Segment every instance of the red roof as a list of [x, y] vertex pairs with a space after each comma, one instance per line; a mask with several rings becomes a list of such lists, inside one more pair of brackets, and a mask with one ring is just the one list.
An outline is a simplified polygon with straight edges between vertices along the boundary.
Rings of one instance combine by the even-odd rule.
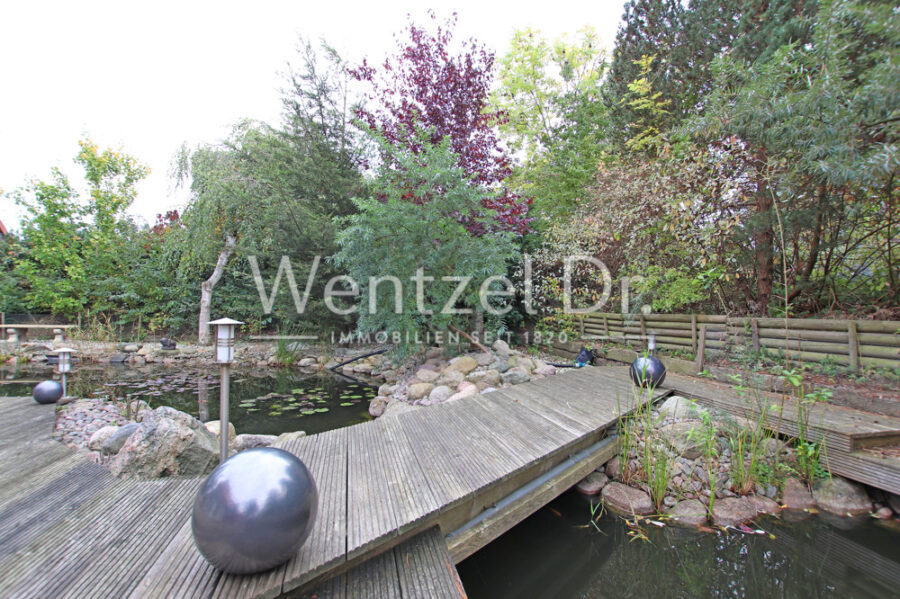
[[1, 219], [0, 222], [0, 236], [8, 234], [8, 230], [7, 229], [3, 223]]

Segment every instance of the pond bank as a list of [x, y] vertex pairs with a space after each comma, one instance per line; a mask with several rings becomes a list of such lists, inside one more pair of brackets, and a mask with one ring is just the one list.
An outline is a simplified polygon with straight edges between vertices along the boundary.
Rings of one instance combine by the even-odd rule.
[[897, 520], [900, 513], [900, 497], [855, 483], [827, 473], [827, 455], [824, 446], [801, 440], [782, 438], [747, 420], [702, 407], [682, 397], [672, 396], [659, 405], [639, 410], [619, 424], [620, 454], [578, 484], [579, 491], [587, 495], [599, 495], [606, 509], [626, 517], [649, 517], [659, 524], [666, 523], [696, 528], [709, 527], [743, 527], [762, 514], [776, 515], [787, 509], [787, 517], [795, 518], [820, 512], [838, 518], [870, 517]]

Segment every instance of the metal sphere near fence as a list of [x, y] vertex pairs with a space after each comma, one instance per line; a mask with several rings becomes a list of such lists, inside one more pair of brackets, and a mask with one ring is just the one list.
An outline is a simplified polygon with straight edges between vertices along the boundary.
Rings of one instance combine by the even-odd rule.
[[639, 356], [631, 365], [630, 370], [630, 374], [633, 381], [636, 385], [644, 387], [656, 387], [663, 383], [666, 375], [666, 369], [663, 363], [657, 358], [653, 356]]
[[57, 402], [63, 395], [63, 387], [59, 382], [52, 380], [48, 380], [38, 383], [33, 390], [33, 397], [38, 404], [52, 404]]
[[277, 448], [266, 447], [247, 450], [233, 456], [217, 467], [202, 485], [194, 502], [191, 525], [195, 543], [202, 555], [220, 571], [237, 574], [247, 574], [265, 571], [288, 561], [305, 542], [315, 522], [318, 505], [318, 494], [314, 479], [305, 464], [293, 454]]

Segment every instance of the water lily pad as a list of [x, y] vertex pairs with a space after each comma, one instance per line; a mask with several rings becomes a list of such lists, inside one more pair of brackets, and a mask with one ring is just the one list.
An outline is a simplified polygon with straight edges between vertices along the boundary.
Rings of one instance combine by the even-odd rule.
[[345, 407], [349, 407], [355, 405], [351, 402], [343, 402], [345, 403], [341, 403], [340, 406]]
[[304, 409], [306, 410], [302, 410], [300, 413], [304, 415], [311, 415], [315, 413], [316, 411], [317, 410], [309, 409]]
[[317, 413], [324, 413], [329, 411], [329, 408], [318, 408], [314, 410]]

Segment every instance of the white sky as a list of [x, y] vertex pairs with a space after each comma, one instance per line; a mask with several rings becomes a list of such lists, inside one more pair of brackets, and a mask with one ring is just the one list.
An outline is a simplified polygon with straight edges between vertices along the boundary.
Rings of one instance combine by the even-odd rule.
[[[51, 166], [58, 166], [76, 182], [82, 175], [72, 160], [78, 150], [77, 141], [85, 134], [102, 147], [117, 146], [151, 167], [151, 174], [139, 187], [138, 197], [130, 212], [151, 223], [157, 213], [182, 206], [185, 196], [174, 194], [168, 174], [170, 160], [181, 143], [215, 142], [227, 135], [230, 125], [245, 117], [273, 123], [279, 122], [281, 77], [288, 61], [294, 61], [298, 34], [314, 40], [325, 38], [346, 59], [355, 62], [366, 56], [376, 65], [395, 49], [393, 35], [404, 28], [407, 14], [424, 24], [426, 4], [409, 1], [228, 1], [158, 0], [150, 2], [82, 0], [52, 1], [6, 1], [0, 9], [0, 190], [10, 192], [35, 177], [49, 179]], [[624, 0], [513, 2], [454, 0], [431, 5], [441, 22], [455, 10], [459, 16], [456, 38], [474, 37], [502, 56], [514, 30], [532, 26], [551, 38], [591, 25], [598, 31], [604, 44], [612, 48]], [[14, 229], [22, 212], [12, 200], [0, 197], [0, 219]]]

